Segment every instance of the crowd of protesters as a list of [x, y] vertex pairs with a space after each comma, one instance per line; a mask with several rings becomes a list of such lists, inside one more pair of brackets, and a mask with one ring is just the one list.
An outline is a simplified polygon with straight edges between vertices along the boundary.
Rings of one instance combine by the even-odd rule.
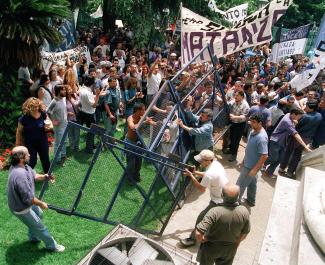
[[[188, 116], [189, 123], [176, 119], [174, 123], [194, 137], [194, 149], [197, 153], [205, 149], [213, 150], [213, 134], [216, 129], [212, 122], [219, 110], [227, 103], [229, 107], [230, 127], [223, 137], [223, 153], [230, 155], [229, 162], [236, 161], [239, 144], [243, 136], [248, 137], [251, 130], [248, 125], [249, 116], [259, 112], [263, 117], [262, 124], [269, 138], [268, 149], [268, 159], [263, 167], [267, 176], [272, 177], [278, 165], [280, 165], [279, 173], [293, 177], [303, 150], [309, 151], [325, 143], [325, 105], [324, 100], [325, 76], [322, 70], [313, 84], [299, 92], [290, 86], [290, 80], [305, 69], [312, 67], [309, 58], [302, 55], [293, 56], [278, 63], [269, 62], [268, 58], [271, 51], [269, 43], [227, 56], [218, 60], [217, 69], [220, 76], [221, 84], [211, 102], [213, 92], [214, 74], [207, 74], [212, 67], [212, 63], [191, 63], [173, 84]], [[68, 121], [73, 121], [88, 127], [93, 123], [104, 125], [107, 134], [111, 136], [115, 135], [119, 121], [132, 115], [135, 104], [142, 103], [148, 106], [160, 89], [164, 81], [173, 78], [181, 68], [181, 60], [179, 52], [175, 48], [175, 39], [168, 33], [165, 42], [150, 49], [133, 46], [133, 34], [130, 30], [118, 29], [115, 34], [109, 38], [98, 27], [86, 31], [79, 32], [79, 44], [88, 46], [91, 56], [90, 64], [82, 55], [76, 64], [68, 59], [64, 65], [53, 64], [48, 74], [38, 70], [35, 81], [31, 79], [25, 66], [19, 70], [20, 77], [30, 84], [30, 94], [36, 98], [26, 100], [23, 115], [20, 119], [17, 134], [17, 140], [21, 145], [23, 137], [38, 126], [36, 120], [51, 121], [55, 136], [55, 149], [57, 149]], [[28, 139], [26, 144], [31, 154], [40, 154], [44, 171], [48, 170], [48, 157], [43, 154], [49, 151], [47, 145], [33, 144]], [[70, 150], [79, 150], [79, 130], [72, 129], [68, 133]], [[170, 95], [166, 95], [164, 103], [156, 108], [162, 113], [167, 114], [167, 105], [173, 105], [174, 98]], [[92, 136], [88, 134], [86, 148], [87, 153], [93, 153], [94, 141]], [[66, 149], [64, 145], [58, 158], [64, 163], [66, 157]], [[34, 106], [40, 106], [36, 116], [32, 115]], [[196, 85], [206, 74], [205, 80], [193, 90]], [[127, 134], [127, 126], [125, 126], [123, 137]], [[222, 96], [221, 90], [225, 91], [225, 97]], [[35, 166], [35, 158], [31, 162]], [[202, 114], [197, 115], [200, 109]]]
[[[202, 243], [197, 259], [205, 264], [231, 264], [240, 241], [244, 239], [250, 230], [249, 213], [245, 207], [240, 206], [240, 202], [250, 207], [256, 206], [257, 177], [259, 170], [267, 178], [275, 177], [276, 169], [279, 175], [296, 179], [295, 172], [304, 150], [309, 152], [325, 143], [325, 72], [321, 71], [313, 84], [299, 92], [290, 85], [290, 80], [303, 71], [313, 67], [308, 57], [297, 55], [275, 63], [269, 61], [270, 45], [266, 44], [239, 52], [219, 59], [216, 67], [209, 62], [195, 62], [181, 70], [181, 57], [175, 46], [176, 41], [171, 34], [166, 34], [166, 41], [149, 49], [134, 47], [133, 34], [130, 30], [119, 29], [110, 38], [98, 28], [79, 32], [78, 45], [87, 46], [91, 55], [91, 62], [81, 55], [78, 62], [73, 62], [68, 57], [64, 65], [53, 64], [48, 74], [41, 71], [35, 71], [35, 80], [31, 78], [27, 67], [23, 65], [19, 70], [19, 78], [28, 84], [30, 96], [23, 105], [23, 112], [18, 121], [16, 144], [27, 148], [19, 147], [17, 162], [23, 165], [28, 161], [31, 168], [35, 168], [38, 154], [45, 174], [50, 168], [49, 149], [46, 132], [52, 130], [55, 138], [54, 151], [58, 148], [69, 121], [90, 127], [92, 123], [104, 126], [107, 135], [115, 137], [119, 122], [126, 119], [122, 138], [128, 143], [138, 145], [138, 136], [135, 131], [140, 125], [141, 118], [149, 105], [154, 115], [146, 118], [145, 122], [151, 127], [148, 131], [151, 145], [163, 123], [168, 123], [156, 151], [166, 156], [181, 133], [186, 133], [193, 138], [192, 156], [206, 172], [185, 170], [184, 175], [190, 177], [198, 191], [210, 190], [211, 202], [198, 216], [196, 226], [189, 238], [180, 241], [184, 248], [196, 244], [195, 236]], [[229, 184], [223, 167], [214, 156], [215, 134], [220, 133], [218, 125], [223, 118], [223, 127], [228, 128], [223, 135], [222, 152], [229, 157], [229, 162], [237, 161], [238, 148], [244, 136], [247, 143], [239, 177], [235, 186]], [[130, 184], [140, 181], [141, 158], [131, 153], [126, 155], [127, 165], [126, 176]], [[73, 125], [68, 132], [68, 148], [73, 152], [80, 150], [80, 130]], [[178, 117], [177, 113], [168, 121], [167, 116], [178, 102], [182, 103], [185, 117]], [[94, 134], [87, 133], [85, 152], [93, 154], [95, 143]], [[63, 164], [68, 156], [64, 142], [57, 160]], [[62, 252], [65, 248], [58, 244], [48, 235], [51, 240], [48, 249]], [[176, 93], [171, 93], [163, 84], [167, 80], [171, 80]], [[219, 74], [220, 83], [215, 82], [214, 66]], [[241, 221], [234, 226], [233, 217]], [[247, 188], [247, 199], [242, 198]], [[134, 153], [138, 150], [130, 148]], [[176, 175], [170, 171], [170, 176]], [[209, 243], [214, 244], [210, 249]], [[228, 114], [221, 116], [221, 112]], [[222, 244], [217, 243], [222, 239]]]

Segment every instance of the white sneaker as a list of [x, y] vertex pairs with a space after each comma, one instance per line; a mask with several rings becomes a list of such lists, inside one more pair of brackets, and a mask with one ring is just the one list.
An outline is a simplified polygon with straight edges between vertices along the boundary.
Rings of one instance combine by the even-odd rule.
[[56, 252], [64, 252], [65, 248], [63, 245], [59, 245], [59, 243], [53, 251]]

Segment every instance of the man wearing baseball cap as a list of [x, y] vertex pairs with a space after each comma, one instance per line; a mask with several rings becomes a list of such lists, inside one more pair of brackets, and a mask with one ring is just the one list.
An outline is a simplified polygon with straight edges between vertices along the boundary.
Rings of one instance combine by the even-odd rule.
[[[205, 170], [205, 172], [195, 171], [193, 173], [186, 169], [185, 170], [184, 175], [191, 178], [194, 185], [201, 193], [205, 192], [208, 188], [210, 191], [210, 197], [211, 199], [209, 205], [201, 212], [197, 218], [195, 226], [201, 222], [207, 212], [212, 208], [216, 206], [220, 203], [222, 203], [222, 188], [228, 183], [228, 179], [226, 176], [225, 170], [221, 164], [215, 158], [213, 151], [207, 149], [203, 149], [198, 155], [194, 156], [194, 158]], [[195, 228], [191, 234], [189, 238], [181, 239], [180, 242], [184, 247], [188, 247], [192, 246], [196, 244], [195, 233]], [[196, 176], [202, 179], [200, 183], [197, 179]]]

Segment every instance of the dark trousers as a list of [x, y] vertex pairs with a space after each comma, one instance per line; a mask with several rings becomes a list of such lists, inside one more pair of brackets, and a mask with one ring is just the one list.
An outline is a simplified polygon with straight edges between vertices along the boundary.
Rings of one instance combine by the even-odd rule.
[[28, 150], [30, 154], [30, 160], [29, 165], [33, 168], [36, 166], [37, 162], [37, 154], [39, 155], [44, 173], [47, 173], [50, 167], [49, 151], [49, 147], [47, 138], [45, 138], [41, 140], [36, 142], [25, 142], [25, 145]]
[[244, 123], [232, 123], [230, 127], [230, 149], [231, 155], [236, 156], [238, 151], [240, 141], [244, 133], [245, 128], [246, 126], [246, 122], [242, 122]]
[[[292, 174], [295, 172], [302, 155], [303, 150], [304, 150], [303, 146], [296, 141], [294, 137], [290, 137], [287, 144], [284, 155], [281, 161], [280, 166], [281, 169], [285, 169], [288, 165], [288, 169], [287, 172]], [[307, 139], [303, 138], [303, 139], [306, 144], [310, 143], [310, 139]]]
[[207, 213], [210, 209], [217, 206], [217, 204], [212, 201], [211, 200], [209, 204], [203, 211], [202, 210], [198, 216], [196, 221], [194, 230], [192, 231], [190, 237], [191, 239], [196, 240], [195, 233], [196, 226], [201, 222]]
[[[133, 180], [139, 180], [140, 178], [140, 172], [142, 164], [142, 160], [141, 156], [138, 156], [132, 153], [126, 151], [126, 157], [127, 165], [125, 171], [126, 176], [128, 180], [132, 181]], [[140, 151], [135, 148], [128, 145], [126, 145], [126, 149], [127, 149], [134, 152], [139, 153], [139, 152]], [[127, 138], [125, 138], [125, 141], [132, 144], [136, 145], [137, 143], [132, 141]]]
[[269, 141], [269, 147], [268, 158], [265, 163], [265, 166], [268, 166], [266, 171], [269, 175], [273, 175], [274, 172], [282, 160], [284, 155], [285, 147], [284, 147], [273, 141]]
[[[82, 125], [86, 124], [86, 125], [89, 129], [91, 125], [93, 123], [95, 123], [95, 114], [90, 114], [80, 111], [78, 117], [78, 121], [80, 125]], [[88, 132], [86, 138], [86, 150], [89, 152], [93, 152], [94, 142], [94, 134], [89, 132]]]

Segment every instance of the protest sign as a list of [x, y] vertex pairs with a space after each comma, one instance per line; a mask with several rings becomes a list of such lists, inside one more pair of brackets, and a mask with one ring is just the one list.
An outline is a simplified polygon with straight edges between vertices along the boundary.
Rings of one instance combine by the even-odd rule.
[[270, 56], [270, 61], [277, 63], [282, 59], [285, 57], [288, 57], [292, 55], [299, 54], [303, 54], [308, 39], [308, 35], [311, 28], [311, 25], [306, 25], [293, 29], [289, 30], [288, 32], [284, 33], [283, 32], [279, 34], [275, 44], [274, 44], [272, 48], [272, 52]]
[[43, 51], [41, 52], [43, 69], [44, 69], [45, 73], [48, 73], [50, 68], [53, 63], [64, 65], [68, 57], [70, 61], [75, 62], [75, 63], [79, 61], [79, 56], [85, 56], [88, 64], [91, 62], [90, 54], [88, 48], [89, 47], [83, 46], [72, 49], [60, 52], [47, 52]]
[[248, 5], [247, 3], [231, 8], [226, 11], [223, 11], [217, 8], [215, 1], [216, 0], [209, 0], [209, 1], [208, 5], [211, 10], [221, 14], [225, 20], [229, 21], [229, 22], [233, 23], [240, 20], [244, 19], [247, 15]]
[[324, 15], [321, 24], [317, 39], [315, 44], [316, 44], [314, 52], [315, 54], [312, 60], [313, 65], [314, 63], [314, 67], [315, 68], [306, 70], [300, 74], [295, 76], [290, 82], [290, 85], [298, 91], [299, 91], [311, 85], [315, 80], [320, 71], [321, 70], [325, 68], [325, 33], [324, 35], [325, 29], [325, 13]]
[[[234, 24], [231, 28], [227, 28], [197, 14], [186, 8], [182, 8], [182, 35], [181, 39], [182, 45], [182, 63], [185, 64], [191, 60], [202, 48], [208, 44], [211, 46], [212, 53], [220, 57], [239, 51], [243, 49], [261, 44], [271, 41], [272, 39], [271, 27], [286, 11], [292, 2], [292, 0], [274, 0], [254, 13], [244, 19], [234, 23]], [[198, 59], [198, 61], [205, 61], [209, 59], [209, 55], [206, 53], [202, 53]]]

